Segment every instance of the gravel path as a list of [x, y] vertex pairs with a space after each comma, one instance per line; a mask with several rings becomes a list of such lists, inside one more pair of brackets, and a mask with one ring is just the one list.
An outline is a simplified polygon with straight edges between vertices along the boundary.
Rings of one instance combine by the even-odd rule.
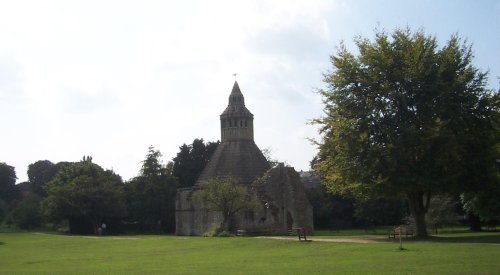
[[[313, 241], [318, 242], [322, 242], [343, 243], [365, 243], [363, 244], [372, 243], [378, 243], [378, 241], [374, 240], [367, 239], [345, 238], [326, 239], [320, 238], [316, 238], [312, 237], [307, 239]], [[261, 236], [256, 238], [274, 239], [281, 240], [290, 240], [297, 241], [297, 237], [287, 237], [267, 236]]]

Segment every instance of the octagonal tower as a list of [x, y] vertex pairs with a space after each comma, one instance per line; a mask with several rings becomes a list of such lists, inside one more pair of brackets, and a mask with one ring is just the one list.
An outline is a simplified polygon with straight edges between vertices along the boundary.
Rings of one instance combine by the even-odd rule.
[[220, 116], [221, 138], [221, 142], [198, 179], [197, 186], [204, 180], [219, 176], [233, 176], [240, 182], [244, 184], [249, 184], [264, 174], [270, 167], [266, 159], [254, 141], [253, 114], [246, 108], [243, 95], [237, 82], [235, 82], [229, 97], [228, 105]]

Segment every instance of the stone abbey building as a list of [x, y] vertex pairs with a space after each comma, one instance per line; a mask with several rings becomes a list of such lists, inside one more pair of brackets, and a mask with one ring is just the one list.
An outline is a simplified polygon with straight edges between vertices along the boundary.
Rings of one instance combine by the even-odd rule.
[[229, 104], [220, 116], [221, 136], [221, 141], [194, 186], [189, 188], [181, 188], [177, 190], [176, 203], [176, 235], [201, 235], [211, 229], [213, 225], [219, 225], [222, 220], [221, 213], [206, 210], [201, 203], [193, 199], [193, 195], [200, 187], [202, 182], [211, 178], [229, 176], [234, 177], [239, 183], [244, 184], [252, 195], [256, 197], [261, 204], [260, 208], [253, 211], [238, 214], [229, 221], [229, 230], [233, 232], [237, 230], [257, 230], [281, 234], [287, 233], [293, 227], [299, 227], [304, 228], [310, 232], [313, 230], [312, 213], [312, 207], [307, 198], [299, 174], [291, 167], [285, 167], [282, 163], [272, 168], [254, 141], [253, 114], [246, 108], [243, 95], [236, 81], [229, 97]]

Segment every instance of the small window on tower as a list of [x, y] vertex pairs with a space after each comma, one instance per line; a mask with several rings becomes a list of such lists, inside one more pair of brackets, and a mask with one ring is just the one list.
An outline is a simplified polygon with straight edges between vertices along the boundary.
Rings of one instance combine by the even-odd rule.
[[247, 120], [244, 121], [244, 126], [247, 127], [248, 127], [247, 122]]

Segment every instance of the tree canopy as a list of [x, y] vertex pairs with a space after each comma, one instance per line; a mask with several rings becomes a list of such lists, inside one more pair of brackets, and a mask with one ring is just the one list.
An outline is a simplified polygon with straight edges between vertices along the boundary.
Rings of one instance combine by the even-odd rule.
[[0, 200], [10, 201], [18, 197], [18, 191], [15, 184], [17, 179], [16, 175], [15, 168], [5, 163], [0, 163]]
[[201, 189], [197, 190], [194, 195], [195, 200], [201, 201], [206, 209], [212, 211], [220, 211], [223, 218], [219, 228], [221, 230], [227, 230], [229, 219], [238, 212], [248, 209], [256, 208], [259, 204], [254, 197], [250, 195], [247, 189], [244, 185], [238, 183], [236, 179], [232, 177], [216, 177], [202, 182]]
[[[482, 192], [475, 192], [463, 193], [460, 198], [465, 210], [470, 214], [470, 212], [478, 216], [485, 221], [500, 221], [500, 188], [498, 188], [494, 190], [486, 190]], [[480, 230], [480, 228], [477, 229]]]
[[191, 145], [184, 144], [179, 148], [180, 150], [177, 155], [173, 160], [173, 175], [178, 178], [180, 188], [181, 187], [188, 187], [193, 186], [219, 144], [219, 142], [209, 142], [205, 143], [202, 139], [195, 139]]
[[123, 189], [123, 183], [121, 177], [112, 171], [102, 169], [99, 165], [92, 163], [90, 157], [82, 161], [62, 167], [56, 175], [54, 179], [47, 184], [46, 189], [48, 195], [42, 203], [44, 212], [50, 216], [57, 219], [68, 219], [70, 223], [70, 230], [75, 233], [89, 233], [90, 229], [96, 232], [99, 225], [110, 220], [126, 216], [126, 210], [125, 197]]
[[495, 180], [493, 174], [495, 162], [494, 146], [498, 143], [499, 102], [498, 94], [485, 88], [487, 75], [472, 64], [473, 54], [470, 46], [455, 34], [440, 48], [435, 37], [427, 35], [422, 31], [413, 32], [408, 29], [397, 29], [390, 35], [384, 31], [375, 32], [375, 40], [359, 37], [354, 40], [359, 53], [353, 55], [343, 43], [336, 54], [330, 57], [334, 70], [326, 74], [324, 80], [328, 88], [320, 91], [325, 103], [325, 116], [314, 121], [321, 126], [322, 140], [318, 142], [320, 150], [314, 168], [323, 176], [330, 191], [342, 194], [348, 193], [360, 196], [397, 196], [406, 198], [416, 225], [416, 235], [426, 236], [425, 217], [432, 193], [457, 192], [469, 189], [482, 189]]
[[43, 188], [45, 184], [52, 180], [55, 176], [59, 170], [59, 166], [55, 164], [48, 160], [40, 160], [34, 163], [33, 163], [28, 166], [28, 171], [27, 171], [29, 182], [32, 186], [32, 190], [39, 195], [45, 195], [45, 192]]
[[144, 231], [155, 232], [159, 231], [174, 232], [175, 228], [175, 209], [176, 179], [172, 174], [172, 163], [170, 162], [166, 165], [161, 164], [161, 152], [150, 146], [148, 152], [144, 161], [139, 175], [126, 183], [125, 187], [129, 212], [128, 219], [133, 222], [137, 222], [139, 227], [138, 230]]

